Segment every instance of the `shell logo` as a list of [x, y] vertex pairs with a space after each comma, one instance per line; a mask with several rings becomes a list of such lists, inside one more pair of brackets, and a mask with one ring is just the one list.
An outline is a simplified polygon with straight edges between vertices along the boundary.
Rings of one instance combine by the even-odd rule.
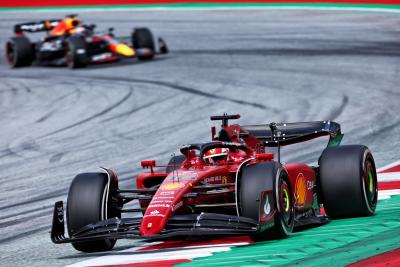
[[175, 190], [180, 189], [184, 187], [184, 184], [179, 182], [175, 183], [174, 182], [172, 183], [167, 183], [161, 186], [161, 189], [166, 190]]
[[305, 204], [307, 194], [306, 181], [306, 180], [303, 174], [301, 173], [299, 173], [296, 180], [296, 188], [295, 192], [296, 202], [297, 205], [302, 206]]

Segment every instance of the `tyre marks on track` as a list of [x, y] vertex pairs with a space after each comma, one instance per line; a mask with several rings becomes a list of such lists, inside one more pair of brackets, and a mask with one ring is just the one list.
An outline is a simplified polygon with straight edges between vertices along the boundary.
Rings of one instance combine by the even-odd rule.
[[[340, 40], [334, 41], [328, 38], [324, 39], [296, 38], [291, 36], [284, 38], [269, 36], [265, 38], [266, 47], [275, 44], [282, 48], [273, 47], [269, 48], [241, 49], [243, 48], [215, 49], [184, 49], [174, 50], [174, 53], [185, 55], [229, 55], [260, 56], [296, 56], [300, 57], [319, 56], [329, 56], [342, 55], [358, 57], [359, 56], [400, 56], [400, 45], [398, 42], [382, 41], [372, 41], [352, 42], [348, 40]], [[295, 47], [283, 47], [287, 44], [291, 44], [293, 43], [301, 44], [303, 43], [307, 43], [308, 47], [301, 48]], [[249, 41], [254, 38], [248, 36], [244, 36], [242, 37]]]
[[169, 100], [173, 98], [173, 96], [172, 96], [159, 100], [155, 100], [139, 106], [133, 108], [129, 110], [110, 117], [102, 120], [102, 122], [106, 122], [111, 121], [117, 119], [121, 119], [121, 118], [130, 116], [137, 112], [153, 106], [164, 102]]
[[0, 239], [0, 244], [4, 244], [11, 241], [29, 236], [46, 230], [50, 230], [51, 225], [50, 224], [46, 224], [46, 225], [38, 227], [34, 229], [19, 233], [18, 234], [3, 238], [4, 239]]
[[52, 101], [49, 105], [49, 111], [41, 117], [35, 121], [37, 122], [35, 123], [42, 123], [44, 122], [52, 116], [58, 111], [64, 107], [64, 101], [68, 98], [75, 97], [76, 101], [79, 99], [81, 92], [79, 88], [75, 87], [73, 91], [74, 92], [69, 92], [58, 97]]
[[93, 120], [106, 114], [115, 109], [130, 98], [131, 97], [133, 92], [133, 88], [131, 87], [130, 86], [128, 93], [127, 93], [118, 101], [112, 105], [91, 116], [81, 120], [72, 124], [59, 129], [46, 134], [47, 135], [41, 136], [44, 137], [48, 137], [70, 129], [76, 127]]
[[232, 103], [244, 105], [253, 107], [258, 109], [267, 110], [272, 110], [277, 112], [279, 111], [266, 106], [266, 105], [254, 102], [251, 102], [239, 99], [229, 97], [218, 94], [209, 93], [204, 91], [185, 86], [169, 82], [163, 81], [149, 80], [141, 79], [137, 79], [122, 77], [110, 77], [90, 76], [94, 80], [118, 81], [120, 82], [122, 81], [130, 83], [134, 83], [155, 85], [169, 88], [175, 90], [193, 95], [205, 97], [215, 100], [220, 100], [227, 101]]
[[52, 192], [47, 193], [39, 195], [35, 197], [30, 198], [30, 199], [15, 203], [11, 204], [8, 204], [4, 206], [0, 206], [0, 211], [3, 210], [14, 208], [21, 206], [22, 206], [35, 203], [36, 202], [40, 202], [46, 200], [64, 196], [67, 192], [67, 189], [58, 189], [60, 190], [55, 190]]
[[[219, 94], [211, 93], [205, 91], [174, 83], [166, 81], [149, 80], [143, 79], [138, 79], [122, 77], [117, 77], [95, 76], [83, 76], [75, 75], [70, 78], [76, 78], [80, 79], [84, 81], [90, 81], [96, 83], [98, 81], [125, 82], [129, 84], [131, 83], [144, 84], [154, 85], [164, 87], [185, 93], [197, 96], [206, 97], [215, 100], [221, 100], [226, 101], [237, 104], [244, 105], [252, 107], [263, 110], [268, 110], [276, 112], [281, 112], [277, 108], [269, 107], [261, 103], [246, 101], [241, 99], [235, 98], [230, 97]], [[51, 77], [45, 77], [49, 80], [55, 79], [64, 78], [65, 76], [58, 75], [54, 75]], [[12, 75], [11, 77], [16, 78], [25, 78], [25, 76]]]
[[349, 97], [346, 95], [345, 94], [342, 98], [342, 102], [341, 102], [340, 106], [334, 109], [328, 114], [327, 119], [332, 120], [334, 120], [340, 116], [343, 112], [345, 108], [348, 104], [349, 100]]

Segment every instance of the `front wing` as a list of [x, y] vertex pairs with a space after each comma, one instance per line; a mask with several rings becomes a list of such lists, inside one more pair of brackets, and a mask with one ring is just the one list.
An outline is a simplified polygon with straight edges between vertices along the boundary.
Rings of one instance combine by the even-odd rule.
[[252, 219], [244, 217], [211, 213], [207, 213], [184, 215], [175, 215], [170, 218], [165, 228], [159, 234], [150, 236], [140, 236], [140, 228], [141, 218], [112, 218], [82, 227], [81, 229], [69, 237], [65, 237], [64, 215], [63, 202], [60, 201], [55, 203], [51, 233], [51, 240], [55, 243], [83, 242], [106, 239], [135, 239], [158, 240], [179, 237], [204, 236], [227, 235], [237, 235], [257, 233], [260, 229], [259, 223]]

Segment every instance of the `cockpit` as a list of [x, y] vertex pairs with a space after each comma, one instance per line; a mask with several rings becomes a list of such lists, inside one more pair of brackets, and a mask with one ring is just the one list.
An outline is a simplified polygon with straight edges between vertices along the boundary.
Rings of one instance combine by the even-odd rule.
[[251, 157], [254, 151], [244, 144], [240, 143], [230, 142], [223, 142], [217, 141], [213, 142], [198, 144], [192, 144], [183, 146], [180, 151], [184, 155], [185, 155], [190, 165], [190, 162], [199, 164], [212, 166], [215, 165], [225, 165], [232, 164], [243, 161], [243, 160]]

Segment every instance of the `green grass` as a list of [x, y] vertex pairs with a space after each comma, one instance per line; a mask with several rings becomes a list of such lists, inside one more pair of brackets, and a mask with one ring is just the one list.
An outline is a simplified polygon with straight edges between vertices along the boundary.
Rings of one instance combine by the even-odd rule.
[[233, 247], [231, 251], [217, 253], [209, 257], [195, 259], [191, 262], [178, 265], [179, 267], [190, 266], [200, 267], [209, 266], [289, 266], [342, 266], [400, 247], [400, 196], [393, 196], [392, 198], [380, 201], [375, 215], [371, 217], [367, 217], [336, 220], [330, 222], [326, 225], [320, 226], [295, 233], [289, 238], [281, 240], [260, 242], [250, 245], [239, 247]]

